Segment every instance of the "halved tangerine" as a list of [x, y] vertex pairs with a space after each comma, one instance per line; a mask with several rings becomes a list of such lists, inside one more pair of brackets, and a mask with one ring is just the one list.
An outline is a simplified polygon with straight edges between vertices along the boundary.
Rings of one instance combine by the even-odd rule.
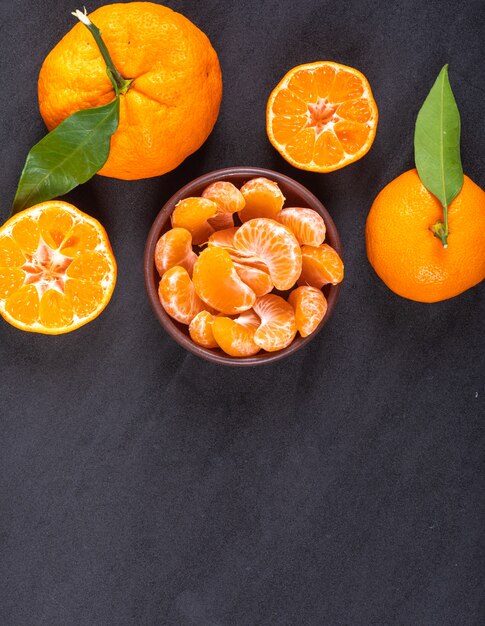
[[218, 344], [214, 337], [212, 329], [212, 325], [215, 318], [210, 312], [205, 310], [198, 313], [191, 321], [189, 327], [189, 333], [192, 340], [199, 345], [206, 348], [214, 348], [218, 347]]
[[177, 204], [171, 216], [172, 226], [184, 228], [191, 233], [193, 244], [197, 245], [206, 242], [214, 229], [207, 221], [216, 215], [218, 211], [217, 204], [206, 198], [194, 197], [190, 197], [182, 200]]
[[329, 283], [335, 285], [341, 282], [344, 276], [344, 265], [339, 255], [332, 247], [326, 244], [317, 247], [313, 246], [304, 245], [301, 250], [302, 254], [302, 268], [300, 277], [298, 280], [298, 285], [308, 285], [319, 289]]
[[271, 93], [267, 106], [266, 119], [267, 133], [271, 143], [288, 162], [301, 169], [320, 172], [328, 172], [338, 169], [363, 157], [369, 150], [374, 140], [378, 119], [378, 111], [369, 83], [363, 74], [354, 68], [328, 61], [321, 61], [298, 66], [289, 71]]
[[280, 290], [290, 289], [295, 283], [301, 272], [301, 249], [295, 236], [289, 228], [271, 219], [263, 218], [256, 218], [244, 223], [234, 235], [234, 247], [246, 255], [252, 255], [264, 263], [267, 267], [271, 278], [275, 287]]
[[300, 286], [292, 291], [289, 296], [288, 300], [295, 312], [296, 327], [302, 337], [310, 335], [318, 326], [325, 315], [327, 310], [327, 301], [321, 290], [308, 286]]
[[261, 217], [274, 218], [284, 205], [285, 198], [277, 183], [264, 177], [258, 177], [248, 181], [242, 186], [240, 191], [244, 198], [246, 205], [239, 213], [240, 221], [245, 222], [251, 219]]
[[213, 334], [215, 339], [222, 350], [231, 356], [237, 357], [252, 356], [259, 352], [261, 348], [254, 342], [254, 336], [256, 331], [260, 324], [260, 319], [253, 310], [248, 310], [237, 318], [233, 319], [226, 317], [215, 317], [212, 327]]
[[193, 279], [195, 290], [201, 299], [215, 309], [228, 315], [238, 314], [251, 308], [256, 298], [254, 291], [239, 278], [229, 254], [224, 248], [214, 246], [207, 248], [201, 252], [194, 266]]
[[254, 334], [254, 342], [263, 349], [269, 352], [280, 350], [288, 346], [293, 340], [297, 331], [294, 311], [292, 306], [281, 297], [274, 294], [268, 294], [257, 299], [254, 305], [254, 310], [262, 322]]
[[155, 251], [155, 264], [158, 272], [161, 276], [169, 269], [177, 265], [185, 268], [191, 277], [193, 266], [197, 257], [192, 248], [192, 236], [190, 232], [184, 228], [177, 227], [171, 229], [162, 235], [157, 243]]
[[284, 209], [277, 214], [275, 219], [289, 228], [294, 234], [300, 245], [309, 244], [307, 245], [319, 246], [324, 242], [326, 233], [326, 227], [323, 219], [320, 214], [312, 209], [304, 208], [289, 207]]
[[164, 273], [160, 281], [158, 291], [160, 302], [167, 313], [176, 320], [184, 324], [190, 324], [193, 319], [199, 312], [203, 311], [206, 307], [197, 294], [191, 279], [186, 269], [176, 265]]
[[109, 302], [116, 282], [116, 264], [106, 232], [99, 222], [66, 202], [58, 201], [48, 201], [16, 214], [0, 228], [0, 314], [12, 325], [22, 330], [47, 334], [59, 334], [69, 332], [87, 323], [97, 317]]

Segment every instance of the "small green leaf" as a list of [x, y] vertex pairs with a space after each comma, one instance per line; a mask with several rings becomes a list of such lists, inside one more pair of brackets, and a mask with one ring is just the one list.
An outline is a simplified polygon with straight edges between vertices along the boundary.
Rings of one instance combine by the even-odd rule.
[[[460, 154], [460, 116], [448, 77], [448, 65], [444, 65], [418, 114], [416, 124], [414, 140], [415, 150], [415, 162], [419, 176], [423, 184], [431, 193], [437, 197], [447, 212], [447, 208], [460, 191], [462, 187], [464, 178]], [[447, 214], [445, 214], [446, 233], [447, 235]]]
[[31, 149], [25, 163], [14, 200], [12, 212], [13, 214], [41, 202], [63, 195], [78, 185], [85, 182], [101, 169], [108, 157], [111, 137], [118, 127], [119, 117], [119, 100], [117, 96], [112, 102], [99, 107], [81, 110], [69, 116], [55, 129], [48, 134]]

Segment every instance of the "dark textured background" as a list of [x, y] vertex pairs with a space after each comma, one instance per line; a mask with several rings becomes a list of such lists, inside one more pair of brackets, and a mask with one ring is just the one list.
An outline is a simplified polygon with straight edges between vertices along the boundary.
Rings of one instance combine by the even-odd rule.
[[[68, 198], [103, 222], [109, 233], [119, 265], [119, 280], [110, 306], [95, 322], [69, 335], [54, 337], [25, 334], [1, 322], [0, 519], [0, 623], [4, 626], [178, 625], [185, 626], [389, 626], [474, 626], [484, 623], [484, 489], [483, 458], [485, 403], [484, 284], [448, 302], [427, 306], [396, 297], [378, 280], [367, 263], [364, 245], [364, 223], [373, 198], [386, 183], [413, 165], [412, 136], [416, 112], [445, 61], [463, 121], [462, 153], [465, 173], [485, 187], [484, 83], [484, 11], [482, 2], [271, 1], [168, 1], [208, 33], [221, 58], [225, 89], [220, 118], [207, 144], [173, 173], [148, 181], [124, 182], [97, 177]], [[347, 275], [334, 318], [308, 347], [286, 361], [257, 369], [224, 369], [187, 354], [163, 332], [149, 307], [143, 285], [142, 258], [146, 234], [161, 205], [184, 183], [204, 172], [234, 164], [274, 168], [303, 182], [325, 202], [341, 232]], [[373, 150], [359, 163], [327, 176], [298, 172], [281, 159], [266, 140], [264, 110], [269, 91], [292, 65], [327, 58], [357, 67], [369, 77], [381, 114]], [[68, 13], [80, 5], [70, 0], [2, 1], [0, 7], [1, 217], [5, 219], [27, 151], [45, 132], [36, 101], [36, 80], [43, 58], [74, 22]], [[89, 10], [103, 4], [90, 0]]]

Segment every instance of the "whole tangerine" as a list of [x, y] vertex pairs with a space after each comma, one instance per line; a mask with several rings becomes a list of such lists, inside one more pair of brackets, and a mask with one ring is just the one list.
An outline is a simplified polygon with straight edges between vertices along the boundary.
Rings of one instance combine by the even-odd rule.
[[[94, 11], [88, 18], [101, 30], [102, 37], [117, 70], [127, 82], [126, 93], [120, 93], [120, 116], [118, 129], [112, 137], [109, 158], [99, 173], [106, 176], [131, 180], [157, 176], [172, 170], [204, 143], [216, 122], [222, 95], [222, 79], [218, 57], [207, 36], [184, 16], [166, 7], [150, 2], [132, 2], [107, 5]], [[38, 89], [40, 111], [48, 130], [55, 129], [66, 117], [79, 110], [104, 105], [115, 99], [115, 91], [107, 74], [105, 61], [93, 37], [84, 24], [78, 23], [63, 38], [47, 56], [40, 71]]]
[[443, 209], [440, 203], [423, 185], [416, 170], [412, 169], [402, 174], [387, 185], [377, 196], [371, 208], [366, 225], [366, 241], [368, 258], [375, 271], [388, 287], [400, 296], [420, 302], [430, 303], [449, 299], [476, 285], [485, 278], [485, 192], [465, 175], [462, 190], [448, 208], [449, 234], [447, 247], [431, 232], [431, 227], [443, 219]]

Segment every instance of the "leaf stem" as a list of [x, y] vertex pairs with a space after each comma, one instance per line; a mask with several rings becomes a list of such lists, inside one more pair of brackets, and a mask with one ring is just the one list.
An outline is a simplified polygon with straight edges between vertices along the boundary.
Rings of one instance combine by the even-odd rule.
[[434, 236], [441, 240], [442, 243], [445, 250], [448, 246], [448, 237], [449, 233], [448, 226], [448, 206], [444, 204], [443, 206], [444, 216], [444, 223], [439, 221], [429, 228], [434, 235]]
[[102, 38], [100, 29], [94, 24], [90, 20], [87, 15], [86, 9], [84, 7], [84, 12], [77, 10], [71, 14], [81, 21], [89, 30], [96, 42], [106, 64], [107, 68], [107, 73], [114, 87], [116, 94], [125, 94], [128, 90], [133, 80], [134, 79], [125, 79], [117, 69], [112, 60], [109, 52]]

